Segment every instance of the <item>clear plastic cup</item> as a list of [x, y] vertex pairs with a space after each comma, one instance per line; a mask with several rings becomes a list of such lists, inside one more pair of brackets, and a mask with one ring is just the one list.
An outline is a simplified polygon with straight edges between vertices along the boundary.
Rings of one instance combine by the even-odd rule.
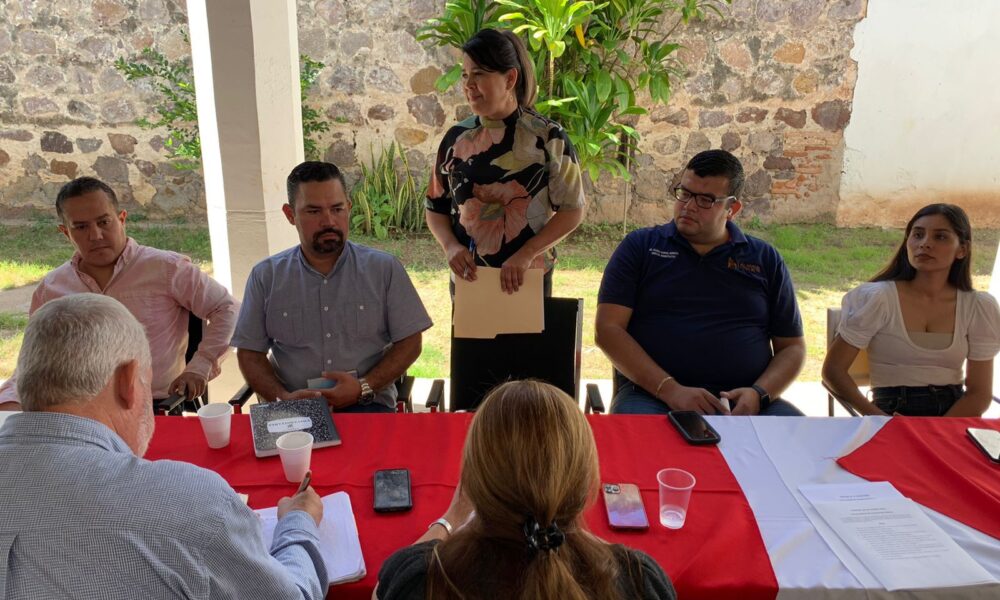
[[225, 447], [230, 443], [231, 423], [233, 408], [229, 403], [209, 403], [198, 409], [197, 413], [209, 447], [215, 449]]
[[314, 440], [312, 434], [302, 431], [285, 433], [276, 440], [276, 444], [286, 478], [289, 482], [298, 483], [302, 481], [309, 468], [311, 460], [311, 452]]
[[684, 470], [673, 468], [667, 468], [657, 472], [657, 479], [659, 486], [659, 512], [661, 525], [670, 529], [680, 529], [684, 524], [692, 490], [696, 482], [694, 476]]

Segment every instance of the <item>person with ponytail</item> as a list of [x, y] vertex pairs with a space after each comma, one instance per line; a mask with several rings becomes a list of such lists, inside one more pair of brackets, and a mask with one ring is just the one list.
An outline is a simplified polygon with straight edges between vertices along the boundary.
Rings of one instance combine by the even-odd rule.
[[583, 222], [584, 202], [581, 173], [576, 153], [563, 127], [537, 113], [533, 108], [537, 88], [532, 61], [522, 40], [512, 32], [482, 29], [464, 44], [462, 86], [473, 115], [449, 129], [440, 144], [426, 196], [426, 220], [429, 228], [444, 251], [453, 276], [475, 281], [478, 266], [501, 268], [501, 288], [509, 294], [519, 290], [527, 268], [544, 268], [545, 296], [551, 296], [551, 278], [556, 256], [554, 246]]
[[374, 597], [383, 600], [464, 599], [559, 600], [676, 599], [670, 580], [653, 559], [641, 551], [606, 543], [587, 530], [582, 513], [595, 501], [599, 487], [598, 459], [593, 434], [585, 418], [571, 397], [547, 383], [529, 380], [504, 383], [489, 394], [472, 421], [464, 448], [460, 481], [450, 508], [416, 543], [393, 554], [382, 565]]
[[[845, 294], [839, 327], [823, 364], [823, 380], [835, 395], [848, 401], [863, 415], [952, 416], [981, 416], [991, 403], [993, 384], [993, 361], [1000, 348], [1000, 306], [990, 294], [973, 290], [971, 274], [972, 229], [965, 211], [953, 204], [931, 204], [919, 210], [908, 222], [903, 241], [889, 265], [870, 281]], [[873, 402], [860, 392], [847, 371], [862, 348], [868, 348]]]

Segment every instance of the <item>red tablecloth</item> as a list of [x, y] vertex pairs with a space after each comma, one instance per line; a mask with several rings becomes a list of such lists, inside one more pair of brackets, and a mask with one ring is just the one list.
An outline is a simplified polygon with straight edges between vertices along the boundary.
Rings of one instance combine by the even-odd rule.
[[871, 440], [850, 454], [839, 459], [838, 463], [849, 472], [872, 481], [890, 481], [904, 496], [996, 538], [1000, 536], [1000, 466], [990, 461], [970, 440], [965, 430], [970, 427], [1000, 430], [1000, 422], [975, 418], [919, 418], [893, 417]]
[[[602, 499], [586, 516], [596, 535], [646, 551], [660, 563], [672, 579], [681, 598], [774, 599], [778, 587], [753, 514], [739, 486], [717, 448], [687, 446], [662, 417], [599, 416], [590, 418], [600, 454], [602, 482], [635, 483], [640, 487], [651, 526], [646, 532], [620, 532], [609, 529]], [[394, 551], [413, 542], [447, 508], [458, 480], [461, 451], [471, 415], [438, 413], [405, 415], [335, 415], [335, 421], [344, 445], [313, 451], [313, 485], [321, 496], [345, 490], [351, 497], [368, 574], [362, 581], [331, 587], [330, 598], [370, 598], [382, 562]], [[294, 492], [295, 486], [285, 482], [278, 457], [258, 459], [253, 455], [248, 416], [235, 415], [231, 445], [221, 450], [208, 449], [196, 418], [157, 417], [156, 432], [146, 458], [182, 460], [209, 468], [223, 476], [237, 491], [249, 494], [251, 508], [274, 506], [280, 497]], [[684, 528], [669, 531], [659, 525], [656, 472], [666, 466], [681, 467], [695, 474], [697, 481]], [[373, 471], [386, 468], [410, 469], [414, 508], [406, 513], [382, 514], [373, 512]]]

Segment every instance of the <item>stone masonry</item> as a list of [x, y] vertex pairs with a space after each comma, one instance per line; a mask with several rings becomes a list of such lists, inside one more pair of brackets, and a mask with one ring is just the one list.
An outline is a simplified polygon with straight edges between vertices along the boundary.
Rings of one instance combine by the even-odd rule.
[[[587, 182], [590, 221], [620, 222], [626, 204], [629, 222], [648, 224], [667, 220], [670, 208], [664, 193], [692, 153], [717, 146], [738, 154], [747, 169], [747, 214], [766, 221], [799, 222], [832, 221], [836, 210], [843, 153], [843, 132], [850, 118], [856, 66], [850, 57], [854, 25], [865, 16], [866, 0], [735, 0], [725, 17], [678, 28], [687, 78], [675, 83], [672, 101], [636, 121], [643, 138], [630, 184], [604, 176], [595, 186]], [[57, 187], [75, 176], [92, 175], [105, 179], [119, 191], [127, 209], [156, 220], [205, 214], [204, 187], [199, 171], [176, 171], [163, 152], [164, 131], [145, 131], [134, 124], [136, 117], [151, 117], [157, 97], [150, 85], [125, 81], [112, 67], [116, 57], [133, 55], [150, 44], [172, 59], [188, 57], [185, 0], [4, 0], [0, 8], [0, 219], [50, 211]], [[420, 22], [441, 13], [445, 0], [298, 0], [299, 51], [327, 64], [308, 100], [332, 125], [320, 142], [326, 157], [356, 176], [359, 163], [393, 140], [405, 148], [411, 167], [424, 185], [439, 141], [446, 129], [470, 112], [458, 87], [440, 95], [433, 81], [459, 58], [451, 49], [427, 48], [413, 39]]]

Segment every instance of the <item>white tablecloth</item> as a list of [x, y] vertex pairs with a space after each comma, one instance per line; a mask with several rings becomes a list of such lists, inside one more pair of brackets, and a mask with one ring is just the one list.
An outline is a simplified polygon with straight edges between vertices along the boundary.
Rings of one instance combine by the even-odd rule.
[[[835, 461], [868, 441], [887, 422], [888, 417], [842, 418], [778, 417], [715, 417], [707, 418], [721, 436], [720, 449], [741, 486], [755, 515], [779, 585], [779, 600], [806, 598], [854, 599], [907, 598], [926, 600], [951, 598], [1000, 599], [1000, 584], [974, 587], [887, 592], [844, 546], [830, 548], [806, 512], [814, 510], [798, 491], [799, 485], [807, 483], [851, 483], [865, 481], [840, 467]], [[1000, 541], [924, 507], [928, 515], [985, 569], [1000, 581]]]

